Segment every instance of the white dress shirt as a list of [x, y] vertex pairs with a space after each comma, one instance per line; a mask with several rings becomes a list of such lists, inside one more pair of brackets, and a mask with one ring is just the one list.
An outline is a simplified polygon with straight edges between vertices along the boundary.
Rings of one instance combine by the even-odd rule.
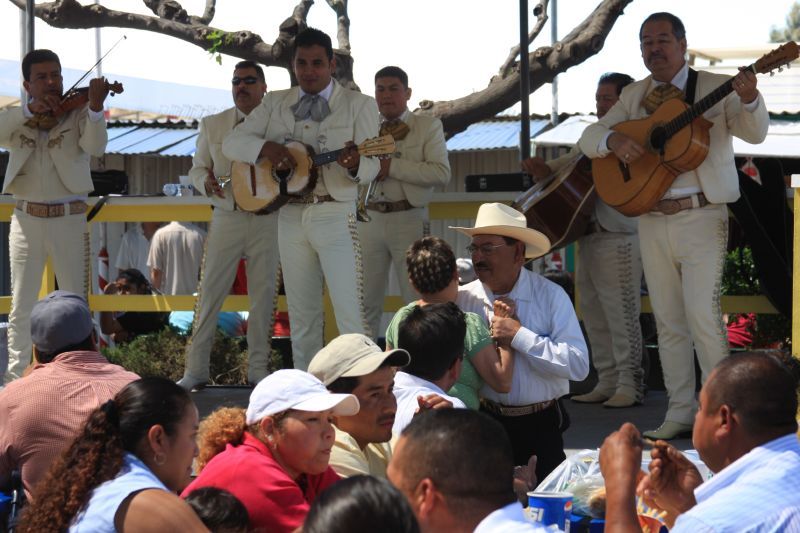
[[[512, 291], [506, 296], [514, 301], [521, 326], [511, 343], [515, 358], [511, 392], [507, 393], [498, 393], [485, 385], [481, 388], [481, 395], [495, 402], [511, 406], [521, 406], [556, 399], [569, 392], [569, 380], [584, 380], [590, 370], [586, 343], [570, 299], [561, 287], [541, 276], [523, 268]], [[493, 316], [493, 304], [496, 297], [479, 279], [459, 288], [457, 303], [464, 311], [470, 311], [482, 316], [489, 322]]]
[[399, 370], [395, 375], [393, 391], [397, 401], [397, 409], [394, 424], [392, 430], [395, 435], [399, 435], [402, 431], [412, 420], [419, 406], [417, 397], [432, 394], [437, 394], [452, 403], [454, 408], [466, 408], [465, 404], [459, 399], [449, 395], [434, 383]]

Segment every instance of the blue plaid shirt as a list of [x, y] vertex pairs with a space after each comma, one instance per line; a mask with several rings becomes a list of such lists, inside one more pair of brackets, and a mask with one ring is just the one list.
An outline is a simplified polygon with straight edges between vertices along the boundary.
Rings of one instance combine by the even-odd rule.
[[788, 434], [757, 447], [722, 470], [695, 490], [697, 505], [679, 517], [671, 533], [730, 532], [747, 532], [758, 533], [800, 531], [800, 443], [796, 434]]

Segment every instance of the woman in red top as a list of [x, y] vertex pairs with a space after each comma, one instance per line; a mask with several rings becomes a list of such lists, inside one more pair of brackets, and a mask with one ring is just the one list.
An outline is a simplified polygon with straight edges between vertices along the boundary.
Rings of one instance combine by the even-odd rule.
[[248, 410], [225, 408], [215, 411], [200, 426], [199, 477], [184, 490], [183, 496], [200, 487], [211, 486], [230, 490], [245, 506], [249, 514], [251, 531], [290, 532], [302, 525], [311, 503], [321, 491], [340, 479], [329, 466], [330, 452], [334, 442], [333, 416], [351, 416], [359, 411], [358, 399], [351, 394], [332, 394], [312, 375], [299, 370], [279, 370], [260, 382], [251, 394]]

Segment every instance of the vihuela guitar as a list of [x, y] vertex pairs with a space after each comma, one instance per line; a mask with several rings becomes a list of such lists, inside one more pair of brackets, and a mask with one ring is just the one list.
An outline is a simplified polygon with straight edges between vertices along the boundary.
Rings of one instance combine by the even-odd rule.
[[[240, 162], [233, 162], [231, 172], [231, 181], [234, 200], [239, 208], [246, 211], [264, 214], [277, 210], [292, 198], [301, 196], [312, 191], [316, 185], [318, 177], [318, 167], [336, 161], [343, 149], [316, 154], [311, 147], [298, 141], [288, 141], [285, 145], [297, 163], [294, 169], [276, 169], [266, 157], [255, 164]], [[366, 140], [356, 147], [360, 156], [369, 157], [393, 153], [396, 147], [391, 134]]]
[[[614, 153], [592, 160], [592, 174], [596, 177], [595, 184], [597, 193], [601, 199], [627, 216], [636, 216], [648, 212], [663, 196], [677, 176], [700, 166], [708, 154], [710, 138], [709, 131], [713, 124], [701, 115], [733, 91], [731, 78], [699, 101], [690, 106], [678, 98], [665, 101], [647, 118], [622, 122], [612, 127], [612, 130], [625, 134], [645, 147], [645, 154], [629, 165], [619, 160]], [[794, 42], [789, 42], [765, 55], [747, 68], [755, 73], [765, 73], [785, 65], [798, 58], [798, 45]]]

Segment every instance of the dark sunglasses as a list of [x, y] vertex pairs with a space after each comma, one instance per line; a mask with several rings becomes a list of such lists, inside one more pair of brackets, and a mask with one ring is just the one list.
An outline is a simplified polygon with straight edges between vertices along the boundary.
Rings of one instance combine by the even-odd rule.
[[237, 86], [243, 81], [246, 85], [251, 85], [255, 84], [259, 79], [253, 76], [252, 76], [248, 76], [243, 78], [237, 77], [233, 77], [231, 81], [232, 85]]

